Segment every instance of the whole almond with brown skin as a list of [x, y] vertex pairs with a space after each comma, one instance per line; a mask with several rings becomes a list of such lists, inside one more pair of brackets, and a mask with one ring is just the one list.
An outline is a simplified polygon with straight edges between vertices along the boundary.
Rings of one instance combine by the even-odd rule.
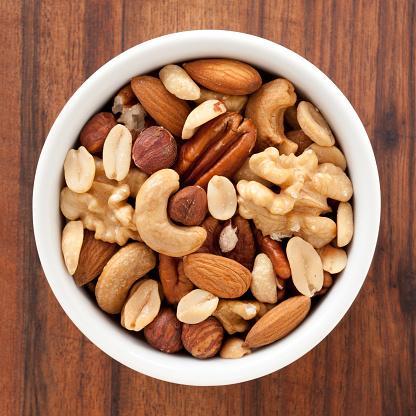
[[217, 319], [212, 316], [197, 324], [183, 324], [182, 329], [182, 342], [186, 350], [195, 357], [201, 359], [210, 358], [217, 354], [221, 347], [224, 335], [224, 330], [223, 328]]
[[188, 186], [179, 191], [169, 199], [168, 208], [168, 213], [171, 219], [177, 222], [179, 222], [187, 226], [198, 225], [203, 221], [207, 213], [208, 209], [207, 194], [200, 186]]
[[249, 65], [239, 61], [227, 59], [203, 59], [183, 64], [184, 69], [188, 72], [192, 79], [206, 88], [219, 93], [234, 95], [243, 95], [250, 94], [258, 90], [262, 84], [262, 80], [260, 75], [256, 69]]
[[84, 237], [77, 268], [73, 276], [76, 283], [79, 286], [86, 284], [101, 274], [104, 267], [111, 258], [120, 248], [120, 246], [114, 243], [105, 242], [94, 237], [95, 233], [86, 229], [84, 231]]
[[181, 137], [182, 131], [185, 121], [191, 110], [187, 102], [178, 98], [167, 90], [160, 79], [147, 75], [135, 77], [131, 80], [131, 86], [135, 94], [145, 109], [156, 122], [171, 132], [174, 136]]
[[103, 149], [103, 145], [105, 140], [107, 136], [110, 131], [117, 123], [113, 114], [109, 112], [100, 112], [91, 118], [85, 125], [81, 131], [80, 136], [80, 141], [81, 145], [85, 147], [91, 154], [96, 155], [101, 155]]
[[247, 335], [245, 340], [242, 346], [249, 348], [264, 346], [284, 337], [297, 327], [304, 319], [310, 310], [311, 302], [310, 298], [306, 296], [296, 296], [290, 298], [279, 304], [269, 311], [256, 322]]
[[184, 257], [184, 270], [187, 277], [199, 288], [207, 291], [221, 298], [237, 298], [241, 296], [247, 291], [250, 286], [251, 280], [251, 272], [239, 263], [231, 259], [206, 253], [194, 253]]
[[182, 330], [182, 323], [178, 320], [174, 311], [169, 306], [161, 309], [154, 320], [144, 328], [143, 332], [147, 342], [155, 348], [167, 353], [174, 353], [182, 349], [183, 345], [181, 340]]

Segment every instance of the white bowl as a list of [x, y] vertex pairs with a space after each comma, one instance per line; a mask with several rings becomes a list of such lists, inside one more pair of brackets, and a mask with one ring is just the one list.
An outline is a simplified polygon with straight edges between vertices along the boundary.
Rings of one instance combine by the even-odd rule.
[[[377, 242], [380, 214], [380, 188], [375, 158], [364, 127], [348, 100], [327, 76], [306, 60], [288, 49], [266, 40], [246, 34], [224, 31], [192, 31], [168, 35], [142, 43], [117, 56], [98, 70], [78, 89], [65, 106], [51, 129], [42, 151], [36, 173], [33, 196], [33, 217], [35, 238], [43, 270], [57, 299], [69, 317], [85, 336], [107, 354], [132, 369], [158, 379], [187, 385], [223, 385], [247, 381], [269, 374], [293, 362], [308, 352], [327, 336], [346, 313], [360, 290], [369, 269]], [[302, 324], [286, 337], [249, 355], [237, 360], [227, 360], [216, 357], [206, 360], [199, 360], [184, 354], [172, 355], [159, 352], [127, 331], [117, 322], [98, 308], [85, 289], [77, 287], [65, 267], [61, 251], [61, 235], [63, 221], [59, 206], [59, 197], [63, 181], [63, 164], [67, 151], [75, 145], [81, 129], [91, 116], [98, 112], [132, 77], [153, 71], [168, 63], [183, 62], [204, 57], [226, 57], [244, 61], [268, 72], [289, 79], [301, 94], [316, 105], [327, 119], [348, 161], [349, 174], [354, 186], [353, 204], [355, 217], [354, 238], [348, 249], [349, 260], [346, 268], [339, 276], [330, 291], [324, 296]]]

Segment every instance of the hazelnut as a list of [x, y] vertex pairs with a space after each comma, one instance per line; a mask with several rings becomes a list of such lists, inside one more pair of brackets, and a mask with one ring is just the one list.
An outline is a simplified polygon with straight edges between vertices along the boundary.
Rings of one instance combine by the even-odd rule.
[[132, 151], [133, 160], [136, 166], [144, 172], [150, 175], [161, 169], [169, 168], [175, 162], [177, 155], [177, 145], [175, 140], [171, 133], [165, 128], [158, 126], [151, 126], [140, 133], [134, 143]]
[[189, 186], [184, 188], [171, 197], [168, 204], [168, 213], [171, 219], [182, 224], [187, 226], [198, 225], [203, 221], [207, 213], [208, 207], [206, 192], [199, 186]]
[[314, 143], [302, 130], [293, 130], [286, 133], [286, 137], [290, 140], [298, 145], [298, 149], [295, 153], [296, 157], [303, 153], [305, 149], [307, 149], [310, 145]]
[[217, 354], [221, 347], [224, 335], [224, 331], [223, 328], [217, 319], [212, 316], [197, 324], [183, 324], [182, 329], [182, 342], [186, 350], [195, 357], [201, 359], [212, 357]]
[[144, 335], [148, 343], [155, 348], [167, 353], [173, 353], [182, 349], [183, 345], [181, 340], [182, 324], [177, 318], [175, 312], [170, 308], [166, 307], [161, 309], [154, 320], [144, 328]]
[[101, 155], [103, 149], [103, 145], [105, 140], [107, 136], [110, 131], [117, 123], [113, 114], [109, 112], [100, 112], [91, 118], [85, 125], [81, 131], [80, 136], [80, 141], [81, 145], [85, 147], [91, 154], [96, 155]]

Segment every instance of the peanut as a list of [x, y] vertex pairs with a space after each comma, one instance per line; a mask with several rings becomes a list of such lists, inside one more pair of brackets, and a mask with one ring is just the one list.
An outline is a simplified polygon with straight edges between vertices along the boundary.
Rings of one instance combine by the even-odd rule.
[[115, 179], [119, 181], [123, 180], [128, 174], [130, 167], [132, 143], [132, 136], [129, 130], [124, 126], [120, 124], [116, 124], [110, 131], [104, 143], [103, 150], [103, 162], [106, 175], [109, 179]]
[[68, 186], [73, 192], [80, 193], [86, 193], [92, 186], [95, 174], [95, 165], [93, 157], [87, 150], [85, 147], [81, 146], [78, 150], [72, 149], [68, 151], [64, 164], [64, 170], [65, 180]]
[[208, 318], [215, 310], [218, 304], [219, 298], [213, 295], [209, 292], [201, 289], [195, 289], [187, 294], [179, 301], [177, 309], [177, 317], [181, 322], [189, 324], [196, 324], [201, 322]]
[[209, 211], [214, 218], [221, 220], [226, 220], [232, 217], [235, 213], [237, 206], [237, 198], [236, 191], [233, 184], [229, 179], [223, 176], [218, 176], [216, 175], [209, 181], [207, 190], [208, 206]]

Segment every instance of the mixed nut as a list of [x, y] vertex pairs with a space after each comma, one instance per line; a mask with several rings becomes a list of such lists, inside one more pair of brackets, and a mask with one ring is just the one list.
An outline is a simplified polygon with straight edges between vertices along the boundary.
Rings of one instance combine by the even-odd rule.
[[251, 353], [251, 349], [269, 344], [285, 336], [303, 321], [317, 296], [324, 294], [332, 284], [333, 276], [342, 271], [348, 262], [345, 250], [353, 235], [352, 184], [346, 173], [347, 163], [325, 118], [313, 104], [299, 99], [291, 82], [280, 77], [264, 83], [261, 75], [253, 66], [231, 59], [201, 59], [181, 65], [168, 65], [160, 70], [159, 77], [148, 75], [134, 77], [115, 97], [110, 111], [103, 111], [93, 116], [80, 132], [80, 148], [69, 150], [64, 165], [65, 187], [61, 190], [60, 207], [67, 221], [62, 234], [62, 251], [66, 266], [78, 286], [85, 285], [94, 293], [98, 306], [108, 314], [119, 314], [121, 325], [129, 331], [141, 331], [149, 344], [167, 354], [184, 349], [196, 358], [208, 358], [217, 354], [224, 358], [239, 358]]

